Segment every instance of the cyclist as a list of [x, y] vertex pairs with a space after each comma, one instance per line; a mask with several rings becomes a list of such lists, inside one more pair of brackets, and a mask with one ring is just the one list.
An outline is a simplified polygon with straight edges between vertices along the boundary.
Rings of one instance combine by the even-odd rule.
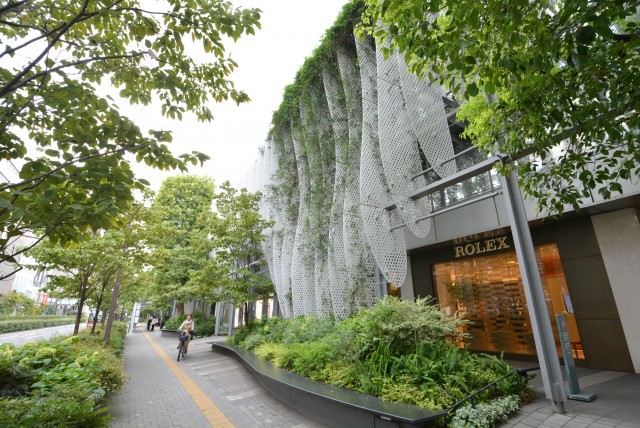
[[178, 330], [180, 335], [184, 332], [188, 334], [188, 338], [184, 342], [184, 347], [183, 354], [187, 354], [187, 352], [190, 340], [193, 338], [194, 326], [194, 322], [190, 313], [180, 326]]

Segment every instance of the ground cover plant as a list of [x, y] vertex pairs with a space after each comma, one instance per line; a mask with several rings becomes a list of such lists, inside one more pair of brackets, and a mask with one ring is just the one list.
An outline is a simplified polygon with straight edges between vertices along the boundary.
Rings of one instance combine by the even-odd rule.
[[127, 326], [126, 323], [114, 323], [110, 345], [104, 345], [101, 334], [90, 335], [88, 331], [82, 331], [79, 336], [60, 337], [50, 341], [28, 342], [20, 348], [10, 344], [0, 344], [0, 427], [31, 427], [36, 426], [49, 428], [58, 427], [108, 427], [108, 411], [103, 405], [106, 394], [121, 387], [124, 380], [124, 374], [121, 358]]
[[[229, 340], [230, 344], [252, 351], [257, 355], [270, 361], [278, 367], [289, 370], [311, 379], [379, 397], [386, 400], [408, 403], [432, 409], [447, 409], [469, 395], [514, 370], [500, 357], [470, 352], [454, 345], [461, 334], [459, 327], [466, 322], [454, 316], [446, 316], [430, 299], [418, 299], [414, 301], [401, 301], [394, 298], [387, 298], [378, 302], [374, 307], [360, 310], [348, 319], [339, 321], [309, 317], [288, 319], [274, 318], [264, 321], [259, 321], [237, 330]], [[502, 397], [518, 397], [509, 401], [524, 403], [531, 399], [530, 389], [526, 381], [517, 376], [511, 376], [478, 395], [474, 403], [490, 403]]]

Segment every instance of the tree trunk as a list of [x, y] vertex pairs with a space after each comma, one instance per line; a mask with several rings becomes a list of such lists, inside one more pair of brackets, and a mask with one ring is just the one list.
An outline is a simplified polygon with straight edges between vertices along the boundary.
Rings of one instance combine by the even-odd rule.
[[77, 336], [79, 331], [79, 327], [82, 315], [82, 311], [86, 298], [86, 289], [87, 288], [83, 287], [81, 289], [79, 298], [78, 303], [78, 312], [76, 318], [73, 335]]
[[98, 322], [98, 318], [101, 307], [102, 302], [104, 298], [103, 298], [96, 300], [96, 303], [94, 319], [90, 334], [94, 336], [95, 332], [96, 326]]
[[104, 333], [104, 338], [105, 344], [109, 345], [112, 328], [113, 320], [119, 296], [119, 292], [121, 283], [122, 273], [122, 266], [120, 266], [117, 271], [116, 278], [112, 292], [112, 298], [109, 309], [109, 312], [106, 318], [105, 328]]

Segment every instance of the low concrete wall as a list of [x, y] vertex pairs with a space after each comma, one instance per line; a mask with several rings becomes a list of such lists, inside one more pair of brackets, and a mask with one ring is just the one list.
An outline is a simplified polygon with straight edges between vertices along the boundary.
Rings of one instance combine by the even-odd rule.
[[408, 404], [396, 403], [382, 400], [376, 397], [313, 381], [288, 371], [276, 367], [268, 361], [257, 357], [252, 353], [223, 343], [213, 343], [213, 349], [217, 352], [235, 357], [251, 370], [260, 384], [276, 398], [293, 408], [331, 427], [342, 428], [400, 428], [433, 426], [433, 424], [447, 413], [440, 410], [433, 411]]

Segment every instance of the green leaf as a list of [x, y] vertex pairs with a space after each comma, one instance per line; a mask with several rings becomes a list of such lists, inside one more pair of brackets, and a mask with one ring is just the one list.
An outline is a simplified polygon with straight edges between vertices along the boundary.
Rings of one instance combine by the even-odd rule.
[[578, 30], [576, 37], [577, 42], [580, 44], [589, 44], [593, 42], [595, 38], [596, 32], [594, 28], [590, 25], [586, 25]]
[[467, 86], [466, 89], [466, 94], [467, 94], [471, 97], [478, 95], [479, 91], [479, 90], [475, 82], [473, 82]]

